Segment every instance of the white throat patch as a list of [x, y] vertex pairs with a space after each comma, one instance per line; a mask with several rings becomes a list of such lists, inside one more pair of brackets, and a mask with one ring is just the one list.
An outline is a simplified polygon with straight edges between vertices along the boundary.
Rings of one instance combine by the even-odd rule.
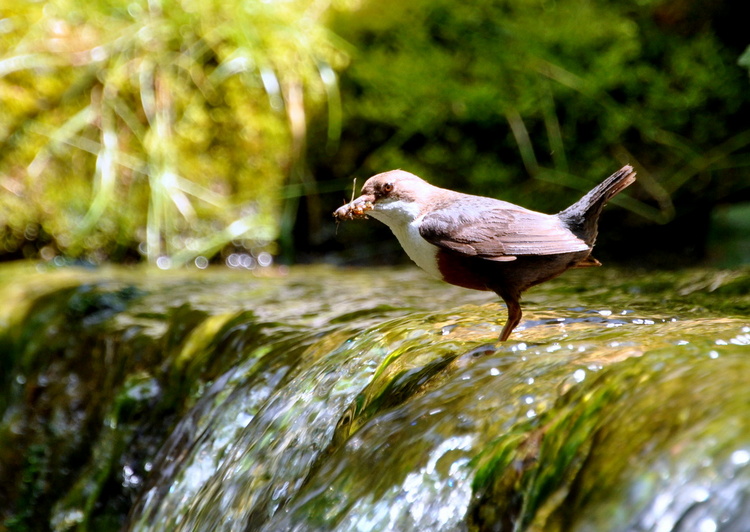
[[419, 227], [423, 218], [420, 214], [418, 204], [401, 200], [387, 201], [376, 204], [375, 208], [366, 213], [385, 224], [390, 228], [409, 257], [417, 265], [435, 278], [441, 279], [442, 277], [437, 265], [437, 247], [423, 239], [419, 232]]

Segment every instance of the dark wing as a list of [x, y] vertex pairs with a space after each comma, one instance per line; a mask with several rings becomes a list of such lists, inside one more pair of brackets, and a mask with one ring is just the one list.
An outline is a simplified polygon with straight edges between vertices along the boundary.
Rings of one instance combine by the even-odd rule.
[[491, 204], [467, 206], [457, 217], [451, 209], [434, 211], [424, 217], [419, 230], [422, 237], [436, 246], [459, 253], [499, 261], [513, 260], [520, 255], [547, 255], [567, 253], [589, 250], [589, 246], [570, 231], [558, 217], [532, 211], [498, 200], [492, 200]]

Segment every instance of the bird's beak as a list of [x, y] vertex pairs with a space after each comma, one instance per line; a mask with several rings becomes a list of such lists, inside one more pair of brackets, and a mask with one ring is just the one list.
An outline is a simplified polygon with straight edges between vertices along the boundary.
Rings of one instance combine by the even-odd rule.
[[350, 220], [360, 218], [367, 218], [366, 213], [374, 208], [375, 197], [373, 195], [363, 194], [363, 195], [340, 207], [332, 214], [338, 220]]

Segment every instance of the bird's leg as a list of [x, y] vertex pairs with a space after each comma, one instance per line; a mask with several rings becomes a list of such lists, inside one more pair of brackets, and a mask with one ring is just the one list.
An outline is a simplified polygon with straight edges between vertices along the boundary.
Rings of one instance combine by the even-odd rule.
[[522, 312], [519, 300], [519, 298], [507, 295], [501, 295], [501, 296], [505, 302], [508, 310], [508, 318], [501, 332], [499, 339], [501, 341], [506, 341], [516, 326], [520, 323], [522, 316]]

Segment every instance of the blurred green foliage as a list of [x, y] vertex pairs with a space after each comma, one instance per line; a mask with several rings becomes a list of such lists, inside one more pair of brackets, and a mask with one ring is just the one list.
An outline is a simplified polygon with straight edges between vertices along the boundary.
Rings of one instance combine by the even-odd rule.
[[[352, 166], [363, 166], [367, 173], [400, 166], [444, 184], [521, 202], [546, 211], [563, 207], [558, 196], [561, 183], [570, 189], [567, 200], [572, 201], [623, 163], [635, 164], [639, 172], [642, 202], [622, 197], [617, 200], [650, 222], [663, 223], [675, 218], [673, 199], [684, 186], [703, 190], [719, 173], [746, 166], [750, 132], [747, 122], [738, 123], [737, 113], [748, 110], [748, 75], [737, 64], [737, 54], [722, 43], [710, 26], [712, 13], [699, 2], [652, 0], [634, 2], [567, 0], [508, 0], [457, 2], [450, 0], [383, 1], [367, 3], [359, 12], [342, 15], [334, 27], [347, 39], [358, 44], [358, 52], [343, 79], [347, 120], [360, 123], [378, 138], [366, 150]], [[735, 177], [721, 191], [725, 196], [748, 184]], [[696, 27], [677, 24], [681, 17], [704, 17]], [[359, 130], [351, 142], [362, 143]], [[697, 175], [702, 182], [697, 186], [692, 182]], [[745, 149], [743, 159], [734, 156]]]
[[[621, 165], [631, 163], [638, 170], [638, 183], [612, 202], [624, 208], [606, 210], [605, 217], [616, 221], [609, 223], [598, 245], [600, 258], [675, 267], [701, 261], [705, 256], [712, 210], [716, 205], [750, 200], [750, 105], [746, 51], [743, 66], [737, 62], [749, 41], [738, 5], [729, 1], [669, 0], [612, 1], [550, 0], [415, 0], [411, 2], [385, 0], [363, 4], [357, 12], [339, 14], [331, 25], [337, 33], [357, 46], [350, 67], [341, 77], [345, 119], [340, 151], [335, 158], [320, 157], [319, 172], [339, 179], [353, 174], [363, 178], [391, 168], [410, 170], [441, 186], [505, 199], [538, 210], [553, 213], [567, 206]], [[337, 232], [348, 261], [370, 263], [384, 257], [383, 248], [369, 253], [365, 244], [374, 238], [372, 224], [352, 224]], [[373, 239], [386, 245], [391, 238], [383, 231]], [[401, 252], [396, 250], [382, 260], [392, 262]]]
[[115, 0], [33, 2], [22, 0], [0, 10], [0, 253], [51, 256], [61, 253], [98, 262], [144, 256], [163, 265], [185, 262], [201, 254], [211, 255], [232, 241], [247, 239], [251, 246], [265, 246], [277, 236], [282, 186], [303, 149], [307, 109], [321, 107], [329, 97], [332, 110], [338, 107], [332, 72], [346, 61], [319, 20], [328, 6], [314, 1], [273, 2], [170, 0], [120, 2]]
[[[695, 248], [689, 256], [699, 258], [713, 206], [749, 197], [747, 170], [750, 160], [747, 36], [743, 35], [739, 9], [731, 1], [657, 0], [622, 1], [546, 0], [397, 0], [177, 1], [54, 1], [43, 3], [21, 1], [0, 14], [0, 254], [84, 257], [96, 261], [146, 257], [177, 264], [238, 245], [274, 252], [276, 239], [289, 256], [364, 241], [354, 227], [335, 238], [327, 213], [345, 196], [342, 183], [400, 166], [437, 184], [497, 197], [549, 212], [561, 209], [625, 162], [635, 165], [639, 184], [614, 200], [631, 213], [620, 220], [622, 250], [644, 244], [644, 227], [668, 227], [653, 232], [653, 246], [676, 241]], [[323, 200], [317, 192], [336, 189]]]

